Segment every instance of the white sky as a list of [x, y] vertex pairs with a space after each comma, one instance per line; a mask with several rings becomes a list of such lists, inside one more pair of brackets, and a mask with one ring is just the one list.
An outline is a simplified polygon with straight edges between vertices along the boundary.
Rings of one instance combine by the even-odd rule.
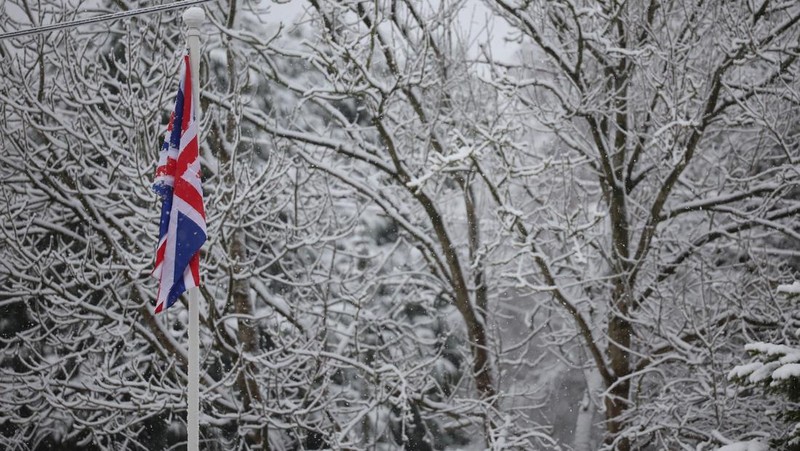
[[[505, 39], [512, 30], [509, 24], [503, 19], [498, 17], [480, 0], [465, 0], [464, 6], [459, 15], [458, 20], [460, 24], [460, 29], [471, 44], [472, 56], [476, 57], [479, 51], [478, 45], [488, 41], [494, 58], [501, 61], [508, 62], [515, 60], [519, 44], [506, 42]], [[269, 15], [277, 22], [288, 24], [300, 17], [310, 5], [307, 0], [291, 0], [279, 3], [274, 1], [262, 0], [262, 5], [269, 4]], [[422, 0], [428, 2], [435, 2], [439, 0]]]

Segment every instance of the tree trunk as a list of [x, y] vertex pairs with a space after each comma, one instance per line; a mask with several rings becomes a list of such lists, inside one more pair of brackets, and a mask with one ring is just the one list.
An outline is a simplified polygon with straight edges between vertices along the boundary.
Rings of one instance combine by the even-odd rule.
[[[624, 429], [624, 415], [629, 406], [630, 384], [628, 377], [631, 372], [630, 352], [631, 346], [632, 325], [628, 319], [630, 304], [629, 277], [631, 266], [629, 244], [630, 239], [626, 203], [626, 196], [623, 188], [615, 183], [610, 188], [609, 204], [613, 250], [614, 270], [616, 274], [612, 293], [608, 324], [608, 347], [609, 365], [613, 377], [604, 401], [606, 409], [606, 444], [615, 444], [615, 450], [624, 451], [631, 449], [628, 439], [619, 437], [620, 432]], [[613, 172], [607, 172], [607, 179], [616, 180], [620, 174], [616, 167]]]
[[[244, 356], [256, 354], [259, 347], [259, 341], [258, 330], [253, 321], [253, 308], [249, 293], [249, 284], [247, 279], [241, 276], [244, 271], [243, 264], [246, 258], [246, 247], [244, 233], [240, 230], [236, 230], [231, 238], [230, 255], [233, 265], [231, 273], [231, 294], [235, 311], [237, 315], [237, 338], [241, 348], [240, 363], [241, 367], [237, 377], [237, 386], [242, 397], [243, 411], [256, 411], [259, 404], [264, 404], [258, 382], [252, 377], [257, 371], [250, 360]], [[268, 427], [264, 426], [261, 430], [253, 433], [248, 433], [246, 437], [247, 443], [257, 449], [269, 449], [268, 438]]]
[[608, 344], [609, 365], [613, 373], [613, 382], [608, 389], [604, 402], [606, 409], [606, 444], [614, 443], [617, 450], [626, 451], [631, 448], [628, 439], [619, 437], [619, 433], [624, 429], [624, 416], [630, 404], [630, 381], [628, 377], [631, 372], [630, 352], [632, 329], [631, 323], [627, 320], [629, 303], [627, 291], [621, 280], [618, 279], [612, 297], [614, 307], [610, 314], [608, 329], [609, 346]]

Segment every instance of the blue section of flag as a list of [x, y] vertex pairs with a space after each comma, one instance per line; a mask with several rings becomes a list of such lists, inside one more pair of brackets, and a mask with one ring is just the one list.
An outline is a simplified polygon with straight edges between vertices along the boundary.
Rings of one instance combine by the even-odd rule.
[[179, 89], [176, 97], [175, 106], [172, 121], [173, 126], [169, 140], [169, 146], [176, 149], [180, 149], [181, 136], [183, 131], [184, 119], [184, 93], [183, 89]]
[[[188, 268], [191, 260], [205, 241], [206, 237], [205, 231], [192, 220], [180, 212], [177, 212], [177, 218], [175, 254], [175, 268]], [[167, 307], [172, 306], [186, 289], [182, 278], [178, 278], [175, 282], [167, 298]]]
[[173, 191], [172, 186], [166, 185], [160, 185], [160, 190], [159, 194], [162, 198], [162, 202], [161, 215], [159, 225], [159, 242], [166, 236], [169, 225], [173, 199], [172, 192]]

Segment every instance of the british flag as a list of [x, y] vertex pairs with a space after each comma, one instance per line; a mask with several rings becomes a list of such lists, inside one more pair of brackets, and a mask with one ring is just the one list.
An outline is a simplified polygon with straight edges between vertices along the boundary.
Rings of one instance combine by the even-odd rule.
[[206, 224], [201, 183], [201, 170], [198, 147], [198, 126], [195, 119], [189, 57], [184, 56], [180, 86], [160, 155], [153, 188], [162, 198], [162, 207], [159, 232], [159, 237], [153, 274], [160, 281], [155, 312], [159, 312], [173, 305], [184, 291], [199, 286], [199, 251], [206, 239]]

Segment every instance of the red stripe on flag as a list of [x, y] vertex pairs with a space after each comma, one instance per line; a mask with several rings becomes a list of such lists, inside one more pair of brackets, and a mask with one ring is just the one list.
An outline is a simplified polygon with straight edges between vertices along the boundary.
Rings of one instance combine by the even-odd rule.
[[196, 286], [200, 286], [199, 266], [199, 262], [200, 252], [198, 251], [193, 257], [190, 263], [190, 268], [192, 277]]
[[176, 164], [177, 164], [175, 160], [168, 157], [166, 165], [159, 166], [156, 171], [155, 176], [157, 177], [165, 175], [173, 175], [175, 170]]
[[174, 196], [178, 197], [199, 213], [203, 217], [205, 217], [202, 195], [196, 191], [195, 187], [183, 179], [179, 179], [175, 181]]

